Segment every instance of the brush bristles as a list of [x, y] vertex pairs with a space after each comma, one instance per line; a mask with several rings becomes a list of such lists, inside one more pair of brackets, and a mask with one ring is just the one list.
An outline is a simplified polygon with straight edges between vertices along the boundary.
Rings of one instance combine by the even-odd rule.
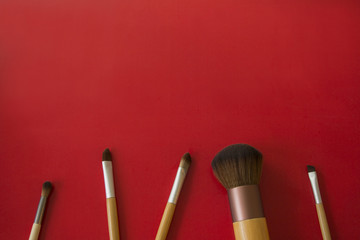
[[182, 156], [181, 161], [179, 166], [183, 168], [187, 171], [191, 164], [191, 157], [189, 153], [186, 153]]
[[102, 161], [112, 161], [111, 153], [109, 149], [107, 148], [106, 148], [103, 153], [102, 157]]
[[41, 195], [45, 197], [48, 197], [51, 192], [52, 188], [52, 186], [51, 182], [48, 181], [44, 183], [43, 182], [42, 191]]
[[227, 147], [222, 150], [216, 155], [211, 164], [213, 169], [214, 174], [221, 184], [227, 189], [229, 189], [244, 185], [250, 185], [259, 184], [261, 176], [262, 168], [262, 155], [259, 151], [252, 147], [246, 144], [235, 144]]
[[310, 165], [307, 165], [307, 168], [308, 172], [315, 172], [315, 167]]

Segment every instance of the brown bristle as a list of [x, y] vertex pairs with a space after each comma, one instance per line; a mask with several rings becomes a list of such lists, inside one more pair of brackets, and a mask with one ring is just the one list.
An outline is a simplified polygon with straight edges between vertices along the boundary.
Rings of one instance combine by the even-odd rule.
[[51, 182], [47, 181], [44, 183], [43, 183], [41, 196], [43, 196], [48, 197], [51, 192], [52, 188], [52, 186]]
[[181, 159], [180, 166], [181, 167], [185, 169], [187, 171], [191, 164], [191, 157], [189, 153], [185, 153], [182, 157]]
[[250, 185], [259, 184], [261, 176], [262, 168], [262, 154], [257, 150], [251, 146], [246, 144], [235, 144], [227, 147], [220, 151], [214, 158], [211, 164], [213, 169], [214, 174], [223, 186], [227, 189], [229, 189], [244, 185]]
[[106, 148], [103, 153], [102, 157], [102, 161], [112, 161], [111, 153], [109, 149], [107, 148]]
[[308, 172], [315, 172], [315, 167], [310, 165], [307, 165], [307, 168]]

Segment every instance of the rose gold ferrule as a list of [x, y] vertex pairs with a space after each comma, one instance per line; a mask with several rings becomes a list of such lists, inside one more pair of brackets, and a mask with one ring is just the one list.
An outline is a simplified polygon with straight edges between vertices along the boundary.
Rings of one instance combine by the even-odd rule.
[[255, 218], [260, 218], [264, 216], [261, 199], [259, 190], [258, 185], [246, 185], [228, 189], [228, 194], [233, 222], [238, 222], [244, 220]]

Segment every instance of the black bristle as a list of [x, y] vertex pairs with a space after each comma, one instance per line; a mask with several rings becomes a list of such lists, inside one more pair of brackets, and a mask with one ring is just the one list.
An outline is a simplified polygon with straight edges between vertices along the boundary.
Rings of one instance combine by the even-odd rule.
[[191, 161], [191, 157], [189, 153], [185, 153], [182, 157], [181, 159], [180, 166], [181, 167], [182, 167], [187, 170], [188, 170], [189, 166], [190, 167], [192, 159]]
[[102, 157], [102, 161], [112, 161], [111, 153], [109, 149], [107, 148], [106, 148], [103, 153]]
[[315, 172], [315, 167], [310, 165], [307, 165], [307, 171], [310, 172]]
[[220, 151], [214, 158], [211, 165], [212, 165], [213, 171], [216, 177], [225, 188], [228, 189], [244, 185], [248, 185], [259, 184], [261, 176], [262, 166], [262, 154], [257, 150], [251, 146], [246, 144], [235, 144], [227, 147]]
[[46, 197], [50, 194], [52, 189], [52, 185], [50, 181], [47, 181], [43, 183], [42, 190], [42, 196], [46, 196]]

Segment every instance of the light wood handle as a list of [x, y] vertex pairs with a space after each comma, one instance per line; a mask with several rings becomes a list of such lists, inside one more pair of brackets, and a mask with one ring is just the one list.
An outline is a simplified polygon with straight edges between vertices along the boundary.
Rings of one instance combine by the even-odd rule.
[[165, 240], [167, 236], [168, 231], [172, 220], [176, 205], [168, 202], [165, 209], [159, 226], [157, 234], [155, 240]]
[[116, 198], [107, 198], [106, 200], [107, 208], [108, 224], [109, 234], [110, 240], [118, 240], [120, 239], [118, 222], [117, 207], [116, 202]]
[[320, 204], [316, 204], [316, 206], [319, 222], [323, 239], [326, 240], [331, 240], [331, 237], [329, 229], [325, 212], [324, 208], [322, 203], [318, 203]]
[[29, 240], [37, 240], [38, 238], [41, 227], [41, 225], [39, 224], [34, 223], [31, 230], [30, 237], [29, 235]]
[[267, 227], [266, 220], [265, 218], [255, 218], [253, 219], [245, 220], [238, 222], [234, 222], [233, 225], [235, 237], [236, 240], [270, 240]]

